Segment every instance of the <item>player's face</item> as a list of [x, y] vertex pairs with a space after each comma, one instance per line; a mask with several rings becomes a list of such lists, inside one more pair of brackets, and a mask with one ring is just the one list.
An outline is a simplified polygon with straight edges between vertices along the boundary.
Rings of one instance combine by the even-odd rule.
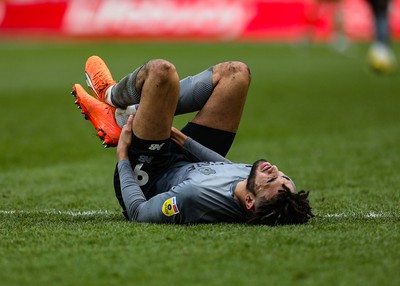
[[251, 192], [257, 196], [264, 195], [268, 200], [278, 193], [278, 191], [284, 189], [282, 185], [286, 186], [291, 192], [295, 192], [295, 187], [293, 183], [289, 177], [282, 172], [274, 165], [265, 160], [257, 160], [253, 165], [249, 178], [248, 187]]

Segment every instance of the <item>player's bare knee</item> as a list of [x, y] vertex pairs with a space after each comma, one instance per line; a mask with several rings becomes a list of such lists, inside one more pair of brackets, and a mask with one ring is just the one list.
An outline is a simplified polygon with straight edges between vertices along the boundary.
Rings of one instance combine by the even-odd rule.
[[237, 61], [232, 61], [230, 62], [224, 62], [219, 64], [215, 66], [214, 71], [214, 73], [217, 73], [219, 77], [219, 80], [226, 79], [233, 81], [235, 81], [246, 86], [249, 86], [251, 81], [251, 74], [250, 69], [247, 64]]
[[149, 62], [147, 63], [148, 73], [152, 75], [152, 77], [156, 79], [161, 83], [166, 83], [170, 81], [179, 81], [179, 80], [175, 66], [171, 63], [165, 60], [161, 59], [156, 59]]

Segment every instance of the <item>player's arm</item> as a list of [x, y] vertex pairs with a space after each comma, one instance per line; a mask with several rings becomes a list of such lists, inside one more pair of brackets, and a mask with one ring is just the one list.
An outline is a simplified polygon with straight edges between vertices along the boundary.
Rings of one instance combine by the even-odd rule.
[[141, 189], [136, 180], [129, 160], [120, 160], [118, 163], [118, 170], [120, 178], [122, 196], [126, 209], [129, 220], [135, 222], [169, 223], [183, 223], [180, 221], [179, 210], [176, 201], [176, 195], [166, 192], [155, 196], [148, 200], [145, 197]]
[[122, 196], [127, 212], [129, 220], [134, 220], [137, 215], [141, 205], [147, 201], [140, 187], [134, 177], [133, 171], [129, 160], [118, 160], [118, 169], [120, 180], [121, 190]]
[[195, 160], [199, 162], [203, 161], [216, 162], [230, 162], [229, 160], [215, 152], [211, 150], [189, 137], [184, 134], [176, 128], [172, 127], [171, 132], [171, 139], [176, 143], [189, 155]]
[[134, 217], [139, 208], [142, 203], [146, 202], [146, 199], [142, 191], [136, 181], [134, 177], [133, 171], [129, 160], [128, 153], [129, 146], [131, 145], [132, 131], [132, 126], [133, 116], [130, 116], [126, 124], [122, 128], [120, 137], [118, 142], [116, 155], [118, 162], [118, 166], [117, 164], [120, 180], [122, 197], [130, 220]]

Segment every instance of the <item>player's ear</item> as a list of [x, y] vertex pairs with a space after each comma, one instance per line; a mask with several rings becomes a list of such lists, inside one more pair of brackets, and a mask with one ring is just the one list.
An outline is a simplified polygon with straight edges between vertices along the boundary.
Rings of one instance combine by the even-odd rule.
[[255, 198], [253, 194], [251, 193], [247, 193], [245, 197], [245, 205], [247, 210], [252, 211], [254, 210], [255, 206]]

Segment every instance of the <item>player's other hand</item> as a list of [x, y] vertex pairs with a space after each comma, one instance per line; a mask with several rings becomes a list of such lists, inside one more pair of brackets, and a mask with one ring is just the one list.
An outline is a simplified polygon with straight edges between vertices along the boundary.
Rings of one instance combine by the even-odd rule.
[[132, 134], [132, 127], [133, 115], [130, 115], [127, 122], [124, 126], [123, 125], [117, 147], [117, 153], [116, 153], [118, 161], [123, 160], [127, 160], [129, 159], [128, 155], [128, 151], [130, 144], [131, 146]]
[[179, 130], [174, 127], [172, 127], [171, 130], [171, 140], [178, 144], [180, 147], [184, 147], [183, 146], [188, 137]]

